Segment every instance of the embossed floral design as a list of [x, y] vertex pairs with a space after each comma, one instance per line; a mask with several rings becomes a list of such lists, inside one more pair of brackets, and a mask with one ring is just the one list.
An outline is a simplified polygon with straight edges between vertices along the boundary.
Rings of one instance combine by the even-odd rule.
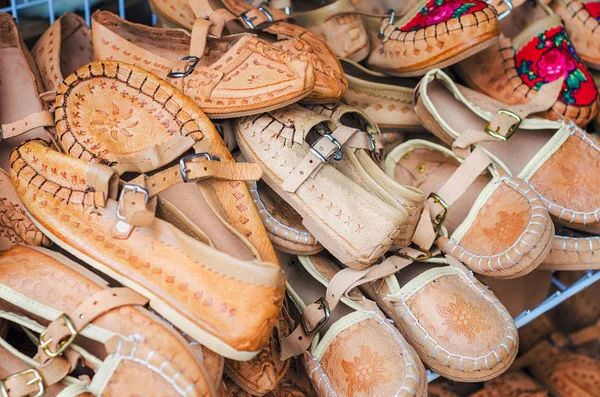
[[469, 341], [473, 341], [477, 334], [484, 330], [489, 330], [491, 327], [485, 323], [485, 318], [481, 313], [481, 309], [467, 301], [457, 294], [453, 294], [454, 301], [446, 305], [436, 304], [437, 311], [444, 320], [442, 325], [447, 326], [449, 331], [452, 333], [465, 336]]
[[110, 113], [100, 109], [95, 109], [95, 111], [97, 118], [91, 121], [91, 126], [97, 126], [99, 132], [104, 133], [110, 133], [110, 135], [114, 140], [118, 140], [118, 135], [121, 134], [127, 137], [132, 137], [133, 135], [128, 129], [138, 125], [140, 121], [134, 120], [130, 120], [133, 115], [133, 108], [130, 108], [128, 112], [122, 114], [118, 105], [112, 102], [112, 112]]
[[431, 0], [419, 10], [417, 14], [406, 24], [399, 29], [402, 31], [412, 31], [422, 29], [426, 27], [446, 22], [451, 19], [479, 11], [486, 7], [486, 3], [476, 0]]
[[346, 381], [348, 384], [348, 396], [351, 397], [357, 392], [361, 392], [367, 395], [374, 395], [375, 388], [380, 384], [389, 382], [391, 380], [385, 375], [386, 369], [386, 359], [378, 353], [374, 353], [367, 347], [363, 345], [361, 348], [360, 356], [355, 356], [352, 361], [342, 360], [342, 366], [346, 375]]
[[515, 63], [519, 74], [524, 83], [535, 90], [539, 90], [544, 84], [565, 77], [560, 99], [565, 103], [580, 106], [589, 106], [597, 100], [597, 89], [588, 70], [575, 51], [564, 27], [559, 26], [540, 33], [518, 51], [515, 58]]
[[526, 215], [527, 211], [509, 214], [507, 211], [499, 211], [498, 213], [499, 219], [492, 228], [483, 228], [483, 232], [487, 238], [488, 237], [494, 252], [498, 252], [507, 248], [514, 243], [525, 228], [527, 223]]
[[567, 202], [588, 203], [594, 200], [600, 193], [600, 189], [593, 183], [594, 179], [590, 173], [596, 167], [591, 167], [585, 159], [580, 158], [573, 162], [561, 165], [561, 173], [564, 178], [564, 185], [567, 197]]

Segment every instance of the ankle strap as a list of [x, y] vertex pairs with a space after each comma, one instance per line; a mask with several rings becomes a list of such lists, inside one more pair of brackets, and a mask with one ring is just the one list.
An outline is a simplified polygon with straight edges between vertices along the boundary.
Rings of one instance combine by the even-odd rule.
[[55, 125], [54, 115], [48, 111], [42, 111], [40, 112], [32, 113], [14, 122], [0, 125], [0, 140], [9, 139], [23, 134], [39, 127], [54, 127]]

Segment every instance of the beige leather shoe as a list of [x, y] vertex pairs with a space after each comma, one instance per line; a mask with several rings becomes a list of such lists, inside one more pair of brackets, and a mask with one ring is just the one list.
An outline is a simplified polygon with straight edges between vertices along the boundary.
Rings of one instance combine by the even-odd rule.
[[265, 113], [258, 117], [239, 118], [235, 122], [238, 145], [247, 161], [258, 163], [263, 170], [263, 180], [296, 211], [301, 215], [303, 223], [319, 242], [347, 266], [361, 268], [369, 266], [391, 247], [392, 243], [404, 230], [409, 220], [408, 212], [393, 207], [367, 191], [338, 170], [330, 163], [343, 155], [343, 144], [351, 138], [368, 146], [370, 141], [365, 133], [355, 129], [337, 128], [331, 120], [296, 105], [270, 113]]
[[210, 396], [214, 393], [202, 361], [198, 361], [189, 349], [185, 340], [160, 319], [141, 307], [147, 303], [147, 299], [126, 288], [108, 288], [106, 282], [59, 254], [40, 248], [16, 247], [0, 255], [0, 317], [21, 326], [39, 342], [37, 355], [32, 360], [21, 354], [16, 354], [36, 370], [3, 381], [9, 397], [33, 396], [38, 390], [60, 382], [75, 369], [80, 361], [94, 373], [90, 383], [82, 381], [65, 382], [72, 394], [63, 391], [64, 395], [76, 395], [88, 392], [94, 395], [119, 396], [140, 393], [146, 395], [169, 395]]
[[541, 385], [524, 372], [522, 371], [515, 371], [513, 372], [508, 372], [495, 379], [485, 382], [483, 389], [470, 395], [469, 397], [519, 397], [523, 396], [532, 397], [549, 397], [549, 392]]
[[[216, 118], [236, 117], [268, 111], [296, 102], [309, 94], [315, 86], [314, 69], [305, 56], [285, 53], [253, 35], [245, 34], [214, 39], [209, 36], [209, 21], [200, 20], [192, 37], [180, 30], [155, 28], [128, 22], [109, 12], [99, 11], [93, 15], [92, 33], [96, 58], [100, 60], [112, 59], [129, 63], [143, 68], [174, 85], [198, 104], [207, 115]], [[175, 48], [172, 43], [179, 43]]]

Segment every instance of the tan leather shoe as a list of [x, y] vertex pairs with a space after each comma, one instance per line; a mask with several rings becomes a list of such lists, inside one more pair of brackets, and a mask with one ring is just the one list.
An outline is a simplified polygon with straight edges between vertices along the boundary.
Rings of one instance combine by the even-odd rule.
[[374, 40], [367, 64], [372, 68], [389, 74], [401, 76], [417, 76], [425, 74], [430, 69], [450, 66], [496, 43], [500, 34], [498, 16], [493, 7], [480, 0], [454, 0], [450, 1], [428, 0], [419, 0], [399, 19], [394, 21], [395, 14], [381, 21], [379, 38]]
[[83, 66], [94, 61], [94, 55], [90, 28], [81, 17], [73, 13], [65, 13], [52, 24], [39, 39], [33, 49], [32, 54], [40, 72], [45, 91], [56, 91], [63, 80], [78, 69]]
[[591, 68], [600, 69], [600, 33], [597, 27], [600, 23], [600, 2], [596, 1], [564, 0], [553, 0], [548, 4], [554, 12], [560, 16], [565, 26], [567, 32], [572, 40], [573, 46], [583, 61]]
[[[91, 163], [55, 152], [40, 140], [24, 143], [14, 151], [11, 157], [11, 177], [18, 193], [34, 222], [56, 243], [77, 257], [116, 280], [149, 297], [152, 306], [175, 326], [212, 350], [224, 356], [244, 360], [251, 359], [266, 344], [280, 308], [281, 270], [277, 265], [265, 262], [240, 260], [215, 250], [208, 238], [198, 239], [184, 233], [171, 224], [154, 217], [147, 207], [144, 193], [133, 185], [121, 189], [121, 200], [115, 200], [119, 192], [115, 171], [108, 166]], [[134, 220], [125, 216], [133, 209]], [[141, 220], [145, 226], [132, 226]], [[231, 300], [233, 290], [237, 291], [235, 300]], [[268, 295], [274, 298], [265, 300]]]
[[37, 68], [19, 34], [17, 25], [13, 17], [0, 11], [0, 82], [0, 135], [1, 139], [0, 148], [0, 250], [4, 250], [15, 244], [42, 245], [50, 245], [49, 241], [28, 218], [23, 211], [22, 206], [8, 175], [10, 154], [14, 148], [27, 139], [39, 138], [50, 139], [54, 134], [54, 118], [48, 111], [48, 105], [38, 97], [44, 91]]
[[445, 378], [461, 382], [478, 382], [497, 377], [509, 368], [516, 356], [518, 348], [518, 333], [513, 320], [499, 300], [462, 265], [452, 257], [431, 259], [413, 264], [383, 279], [361, 285], [367, 296], [375, 300], [385, 313], [390, 317], [427, 366]]
[[214, 392], [207, 377], [203, 363], [194, 357], [183, 338], [158, 318], [142, 308], [148, 300], [126, 288], [108, 288], [107, 283], [90, 272], [59, 254], [40, 248], [16, 247], [0, 255], [0, 287], [2, 318], [22, 326], [32, 335], [40, 333], [38, 351], [34, 361], [39, 368], [32, 375], [40, 375], [40, 382], [28, 382], [31, 378], [27, 374], [8, 380], [4, 383], [10, 397], [32, 396], [42, 382], [46, 387], [59, 382], [75, 369], [80, 358], [95, 373], [90, 384], [83, 389], [94, 395], [119, 396], [140, 393], [147, 395], [178, 395], [211, 396]]
[[424, 368], [415, 351], [383, 314], [374, 302], [369, 300], [356, 288], [348, 288], [348, 274], [356, 275], [365, 273], [349, 269], [341, 270], [334, 262], [323, 255], [293, 258], [287, 261], [282, 259], [291, 305], [290, 312], [298, 312], [299, 326], [283, 343], [283, 353], [291, 345], [293, 354], [303, 351], [301, 347], [295, 350], [297, 344], [304, 346], [303, 357], [308, 374], [318, 395], [324, 397], [334, 395], [370, 395], [427, 396], [426, 377]]
[[512, 278], [521, 277], [535, 269], [548, 254], [551, 239], [554, 234], [554, 227], [547, 210], [541, 203], [541, 199], [525, 181], [511, 176], [495, 166], [492, 160], [479, 148], [463, 161], [448, 149], [425, 140], [409, 140], [395, 148], [386, 159], [386, 172], [399, 183], [418, 187], [428, 196], [427, 205], [437, 230], [441, 230], [441, 224], [445, 225], [449, 238], [442, 235], [436, 238], [435, 243], [443, 252], [459, 260], [474, 272], [494, 278]]
[[430, 72], [422, 81], [416, 94], [416, 111], [427, 129], [448, 144], [459, 154], [468, 152], [471, 145], [476, 144], [495, 158], [498, 165], [508, 172], [527, 182], [542, 199], [540, 203], [546, 206], [555, 221], [570, 228], [594, 233], [600, 230], [600, 202], [595, 194], [596, 179], [600, 173], [596, 171], [599, 164], [600, 154], [595, 137], [580, 129], [572, 123], [556, 122], [527, 117], [531, 114], [537, 114], [551, 106], [560, 88], [560, 80], [545, 86], [543, 94], [525, 105], [510, 106], [458, 85], [440, 70]]
[[150, 4], [163, 27], [181, 28], [192, 30], [196, 17], [210, 20], [215, 26], [213, 33], [220, 36], [225, 31], [233, 34], [242, 31], [251, 32], [260, 32], [260, 36], [274, 46], [291, 55], [297, 54], [306, 56], [313, 66], [315, 75], [315, 88], [301, 101], [314, 103], [331, 102], [340, 99], [346, 90], [348, 84], [336, 56], [323, 40], [313, 33], [305, 28], [288, 22], [291, 17], [282, 10], [272, 9], [263, 2], [259, 5], [254, 6], [242, 0], [151, 0]]
[[[308, 95], [315, 85], [314, 69], [305, 56], [286, 54], [253, 35], [226, 36], [220, 39], [209, 37], [209, 21], [200, 20], [192, 37], [180, 30], [155, 28], [128, 22], [109, 12], [99, 11], [94, 14], [92, 28], [95, 55], [98, 60], [112, 59], [129, 63], [143, 68], [174, 85], [196, 102], [209, 117], [224, 118], [254, 114], [278, 108], [297, 101]], [[173, 42], [181, 43], [174, 48]]]
[[339, 128], [329, 119], [296, 105], [256, 117], [239, 118], [235, 122], [238, 145], [247, 161], [259, 163], [263, 170], [263, 180], [302, 216], [302, 222], [318, 241], [343, 263], [353, 268], [364, 268], [373, 263], [391, 247], [393, 241], [404, 229], [409, 220], [408, 212], [393, 207], [367, 191], [338, 170], [330, 163], [343, 154], [343, 144], [354, 136], [356, 141], [369, 145], [368, 137], [357, 129]]
[[[558, 330], [564, 333], [572, 333], [595, 324], [600, 317], [600, 284], [595, 283], [590, 286], [566, 301], [554, 309], [549, 314]], [[585, 276], [585, 272], [581, 271], [555, 272], [556, 278], [567, 287], [572, 285], [578, 280]]]
[[516, 371], [514, 372], [508, 372], [495, 379], [485, 382], [483, 389], [469, 396], [470, 397], [549, 397], [549, 392], [523, 371]]
[[457, 65], [457, 71], [469, 86], [511, 106], [528, 103], [534, 99], [542, 86], [561, 78], [565, 78], [560, 95], [550, 110], [539, 116], [557, 121], [563, 118], [570, 119], [580, 126], [584, 126], [592, 120], [598, 111], [598, 91], [587, 68], [573, 47], [559, 16], [555, 14], [542, 2], [536, 2], [533, 7], [528, 3], [517, 8], [504, 19], [502, 24], [503, 36], [499, 43], [464, 61]]

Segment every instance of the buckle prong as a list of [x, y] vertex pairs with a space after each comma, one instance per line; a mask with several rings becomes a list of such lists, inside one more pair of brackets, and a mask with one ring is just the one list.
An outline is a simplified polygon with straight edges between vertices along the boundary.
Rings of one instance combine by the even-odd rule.
[[433, 199], [434, 202], [442, 207], [443, 211], [436, 216], [435, 220], [437, 223], [434, 228], [434, 232], [438, 233], [445, 222], [448, 214], [449, 207], [447, 203], [437, 194], [433, 192], [431, 192], [426, 200]]
[[[343, 158], [343, 148], [340, 142], [334, 137], [330, 134], [327, 133], [322, 135], [310, 146], [309, 151], [317, 157], [322, 163], [327, 163], [334, 159], [338, 161]], [[328, 139], [331, 142], [337, 147], [335, 151], [330, 154], [325, 156], [315, 148], [322, 138]]]
[[432, 254], [429, 250], [423, 249], [419, 247], [411, 247], [411, 248], [421, 252], [424, 254], [418, 257], [413, 257], [407, 254], [403, 253], [397, 253], [397, 256], [399, 256], [406, 259], [414, 261], [423, 261], [431, 258]]
[[185, 57], [181, 58], [181, 61], [192, 61], [186, 70], [182, 72], [174, 72], [172, 71], [168, 73], [167, 77], [172, 78], [182, 78], [188, 76], [197, 66], [201, 58], [191, 55]]
[[500, 127], [498, 127], [494, 130], [491, 129], [491, 121], [486, 125], [485, 130], [486, 133], [495, 138], [503, 141], [507, 141], [516, 131], [519, 127], [522, 120], [520, 116], [513, 112], [505, 109], [501, 109], [496, 112], [499, 114], [503, 114], [515, 119], [515, 123], [510, 126], [507, 135], [503, 135], [499, 134]]
[[145, 203], [148, 204], [149, 200], [149, 194], [148, 190], [138, 185], [132, 184], [125, 184], [122, 189], [119, 196], [117, 208], [116, 213], [117, 218], [121, 221], [126, 221], [126, 217], [121, 214], [121, 203], [124, 196], [127, 191], [130, 191], [135, 194], [138, 193], [143, 193], [145, 197]]
[[195, 153], [181, 158], [179, 164], [180, 162], [180, 171], [182, 178], [183, 182], [187, 183], [188, 182], [194, 182], [200, 179], [198, 178], [187, 178], [190, 171], [187, 167], [187, 162], [197, 158], [204, 158], [208, 161], [220, 161], [220, 158], [217, 156], [212, 156], [207, 152], [198, 152], [200, 153]]
[[56, 352], [52, 352], [49, 347], [53, 340], [52, 338], [47, 339], [48, 328], [40, 335], [39, 348], [50, 358], [55, 358], [63, 354], [66, 349], [70, 346], [78, 335], [78, 333], [71, 319], [67, 315], [63, 313], [58, 319], [62, 319], [66, 325], [68, 330], [71, 335], [69, 337], [66, 341], [59, 341], [60, 346]]
[[274, 18], [267, 8], [266, 8], [261, 5], [257, 8], [259, 10], [267, 17], [268, 21], [258, 25], [254, 25], [251, 18], [246, 15], [250, 10], [243, 12], [240, 16], [242, 19], [251, 30], [254, 30], [266, 27], [270, 25], [275, 22]]
[[317, 332], [327, 323], [330, 318], [330, 309], [328, 304], [325, 298], [323, 296], [315, 302], [319, 304], [324, 313], [324, 317], [317, 323], [313, 329], [309, 329], [304, 316], [302, 316], [302, 320], [301, 324], [304, 332], [307, 336], [311, 335]]
[[33, 375], [32, 379], [26, 382], [26, 386], [30, 386], [34, 384], [38, 384], [39, 389], [38, 393], [30, 397], [41, 397], [45, 395], [46, 389], [43, 379], [38, 370], [31, 368], [26, 370], [16, 373], [5, 378], [0, 381], [0, 397], [9, 397], [8, 391], [6, 387], [6, 382], [18, 377], [23, 376], [29, 375]]

